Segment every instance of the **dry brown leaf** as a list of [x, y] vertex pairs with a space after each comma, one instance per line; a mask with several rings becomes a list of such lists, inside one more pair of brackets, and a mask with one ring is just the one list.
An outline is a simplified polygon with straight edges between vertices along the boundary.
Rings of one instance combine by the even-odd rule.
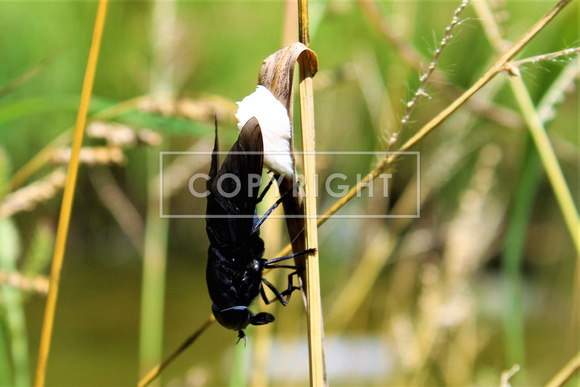
[[[258, 84], [263, 85], [286, 107], [292, 128], [291, 150], [294, 170], [296, 169], [294, 155], [293, 132], [293, 82], [296, 63], [300, 60], [300, 66], [306, 66], [307, 73], [314, 75], [318, 70], [318, 63], [317, 54], [302, 43], [296, 42], [277, 51], [264, 60], [259, 75]], [[287, 217], [286, 222], [294, 253], [306, 250], [306, 245], [304, 237], [304, 219], [300, 217]], [[304, 212], [301, 194], [289, 196], [283, 203], [284, 210], [287, 215], [302, 216]], [[292, 189], [296, 181], [296, 173], [292, 181], [287, 178], [280, 180], [275, 176], [279, 184], [280, 193], [283, 194]], [[298, 271], [305, 267], [305, 256], [300, 256], [295, 259]], [[304, 274], [303, 270], [300, 275], [301, 281], [301, 286], [304, 292]]]

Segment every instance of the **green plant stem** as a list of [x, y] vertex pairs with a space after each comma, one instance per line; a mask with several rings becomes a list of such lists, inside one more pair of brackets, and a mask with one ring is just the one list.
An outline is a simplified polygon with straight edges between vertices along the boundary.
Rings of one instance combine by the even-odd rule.
[[[6, 343], [8, 351], [11, 355], [11, 361], [13, 368], [13, 382], [15, 386], [27, 386], [30, 384], [28, 346], [28, 339], [21, 290], [8, 283], [5, 283], [0, 286], [1, 314], [0, 329], [5, 327], [7, 335], [9, 338]], [[20, 250], [20, 237], [14, 222], [9, 218], [0, 218], [0, 255], [0, 270], [6, 272], [17, 272], [17, 262]], [[0, 350], [4, 349], [0, 346]]]
[[546, 132], [542, 121], [534, 105], [521, 76], [510, 76], [510, 85], [519, 104], [524, 118], [527, 124], [545, 170], [552, 187], [569, 232], [576, 250], [577, 257], [580, 257], [580, 219], [571, 194], [564, 177], [549, 139]]
[[[140, 362], [141, 374], [161, 362], [163, 353], [164, 310], [169, 220], [161, 217], [160, 209], [163, 205], [163, 197], [160, 193], [160, 177], [162, 173], [159, 163], [159, 153], [157, 149], [148, 151], [148, 207], [145, 228], [145, 239], [143, 259], [143, 269], [140, 332]], [[176, 5], [174, 0], [155, 0], [151, 11], [152, 23], [152, 31], [153, 61], [151, 71], [151, 81], [150, 86], [153, 93], [158, 93], [173, 90], [173, 60], [175, 53], [175, 46], [172, 41], [176, 20]], [[160, 380], [156, 384], [160, 385]]]
[[10, 365], [10, 358], [8, 354], [9, 348], [8, 338], [7, 336], [8, 330], [5, 323], [3, 319], [0, 319], [0, 386], [8, 386], [13, 384], [12, 379], [13, 378], [12, 371]]
[[[231, 371], [229, 382], [229, 386], [234, 387], [244, 387], [248, 385], [249, 375], [251, 371], [248, 368], [248, 364], [249, 357], [252, 351], [252, 348], [248, 348], [240, 342], [234, 349]], [[244, 331], [252, 337], [254, 329], [249, 325]], [[252, 346], [253, 342], [249, 345]]]
[[521, 367], [520, 380], [525, 370], [525, 354], [523, 308], [523, 294], [521, 273], [522, 265], [523, 250], [530, 218], [542, 175], [541, 163], [531, 141], [529, 142], [517, 191], [514, 198], [509, 222], [506, 233], [505, 247], [501, 261], [506, 280], [506, 286], [505, 293], [506, 297], [504, 318], [505, 344], [507, 360], [507, 364], [517, 364]]
[[191, 345], [195, 342], [200, 335], [215, 322], [215, 318], [212, 314], [204, 324], [191, 335], [175, 350], [161, 363], [153, 368], [147, 374], [137, 385], [139, 387], [144, 387], [148, 385], [159, 376], [162, 371], [168, 366], [182, 353]]
[[143, 374], [161, 362], [162, 356], [164, 307], [166, 272], [166, 257], [168, 233], [168, 220], [159, 216], [159, 201], [163, 199], [159, 197], [159, 174], [151, 173], [158, 165], [158, 151], [148, 150], [149, 168], [148, 207], [145, 228], [145, 241], [143, 263], [140, 328], [140, 373]]

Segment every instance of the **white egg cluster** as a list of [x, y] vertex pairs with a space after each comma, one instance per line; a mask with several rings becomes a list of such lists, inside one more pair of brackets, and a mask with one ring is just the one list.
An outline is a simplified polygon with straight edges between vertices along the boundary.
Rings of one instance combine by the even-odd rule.
[[256, 91], [244, 98], [241, 102], [237, 102], [238, 106], [238, 111], [235, 115], [238, 121], [238, 129], [241, 130], [248, 120], [255, 116], [260, 125], [262, 133], [264, 148], [264, 162], [268, 168], [278, 173], [283, 174], [289, 177], [293, 177], [293, 164], [290, 150], [291, 132], [291, 128], [287, 110], [277, 98], [264, 86], [258, 85]]

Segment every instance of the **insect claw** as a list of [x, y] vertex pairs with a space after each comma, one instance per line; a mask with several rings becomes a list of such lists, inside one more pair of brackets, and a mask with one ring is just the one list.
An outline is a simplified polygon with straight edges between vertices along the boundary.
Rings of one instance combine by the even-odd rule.
[[239, 330], [238, 335], [238, 339], [236, 343], [237, 345], [242, 338], [244, 339], [244, 348], [246, 348], [247, 342], [247, 337], [243, 331], [244, 330]]

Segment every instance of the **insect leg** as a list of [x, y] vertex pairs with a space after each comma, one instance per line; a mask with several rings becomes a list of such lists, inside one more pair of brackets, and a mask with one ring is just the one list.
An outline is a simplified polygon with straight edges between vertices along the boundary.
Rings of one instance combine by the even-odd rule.
[[262, 298], [266, 305], [270, 304], [271, 302], [268, 298], [266, 294], [263, 286], [261, 286], [260, 289], [260, 294]]
[[278, 300], [285, 306], [287, 305], [288, 301], [289, 300], [284, 300], [283, 296], [282, 295], [274, 286], [274, 285], [264, 278], [262, 278], [262, 281], [275, 295], [277, 297], [271, 300], [268, 300], [263, 287], [262, 286], [261, 293], [262, 297], [265, 303], [269, 304]]
[[[296, 290], [299, 290], [300, 288], [293, 285], [293, 281], [292, 277], [300, 272], [298, 270], [293, 272], [288, 275], [288, 286], [287, 290], [284, 291], [280, 294], [283, 296], [287, 296], [286, 301], [287, 302], [289, 301], [291, 293]], [[303, 271], [304, 269], [300, 270]]]
[[268, 268], [281, 267], [283, 266], [271, 265], [273, 264], [282, 261], [290, 259], [299, 256], [313, 253], [317, 250], [313, 249], [310, 249], [289, 255], [276, 258], [266, 261], [263, 268]]
[[267, 268], [267, 269], [280, 268], [296, 269], [296, 266], [290, 265], [279, 265], [273, 264], [275, 265], [269, 265]]
[[273, 174], [269, 182], [262, 192], [259, 196], [257, 202], [258, 203], [260, 203], [263, 199], [266, 194], [275, 180], [276, 180]]
[[[268, 210], [263, 216], [254, 226], [252, 230], [252, 234], [253, 234], [258, 230], [260, 226], [267, 218], [280, 204], [290, 193], [294, 191], [293, 189], [286, 191]], [[273, 180], [271, 180], [270, 185], [272, 181]], [[297, 182], [296, 185], [298, 184]]]
[[291, 295], [293, 291], [301, 289], [293, 285], [293, 281], [292, 277], [298, 274], [299, 271], [295, 271], [288, 275], [288, 288], [281, 293], [268, 281], [264, 278], [261, 279], [275, 295], [277, 297], [269, 301], [262, 286], [261, 290], [261, 294], [262, 298], [267, 305], [278, 300], [285, 306], [286, 306], [289, 301]]

